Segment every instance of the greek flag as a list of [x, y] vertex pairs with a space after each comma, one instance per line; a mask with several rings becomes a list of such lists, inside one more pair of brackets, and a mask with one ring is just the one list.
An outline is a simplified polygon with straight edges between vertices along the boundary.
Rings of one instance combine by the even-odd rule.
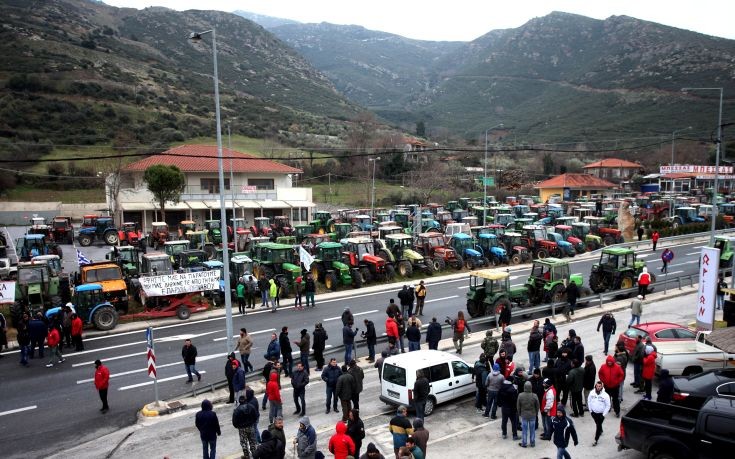
[[79, 249], [76, 249], [78, 262], [79, 266], [91, 264], [93, 262], [87, 258]]

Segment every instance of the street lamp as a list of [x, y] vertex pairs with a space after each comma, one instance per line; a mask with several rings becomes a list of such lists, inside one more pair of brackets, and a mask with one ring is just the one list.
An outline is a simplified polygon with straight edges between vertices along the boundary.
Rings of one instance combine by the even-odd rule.
[[368, 158], [368, 162], [373, 162], [372, 188], [371, 199], [371, 220], [374, 220], [374, 214], [375, 192], [375, 180], [376, 166], [376, 162], [380, 160], [380, 156], [375, 158]]
[[225, 189], [224, 182], [222, 138], [221, 132], [220, 103], [218, 84], [218, 69], [217, 60], [216, 37], [215, 29], [198, 32], [192, 32], [188, 38], [194, 42], [199, 42], [205, 34], [211, 33], [212, 39], [213, 66], [214, 70], [213, 74], [216, 115], [216, 131], [218, 158], [219, 186], [220, 204], [220, 220], [223, 252], [224, 290], [226, 317], [226, 339], [227, 353], [229, 354], [233, 348], [232, 343], [233, 329], [229, 266], [228, 237], [226, 219], [226, 210], [224, 193]]
[[713, 91], [719, 91], [719, 109], [716, 146], [716, 157], [715, 172], [713, 188], [713, 195], [712, 202], [713, 206], [711, 220], [710, 247], [714, 247], [715, 238], [716, 220], [718, 212], [717, 203], [720, 157], [720, 153], [722, 137], [722, 123], [723, 95], [724, 89], [721, 87], [717, 88], [713, 87], [697, 87], [695, 88], [682, 88], [682, 92], [695, 91], [702, 91], [706, 90]]
[[[488, 142], [488, 132], [498, 127], [503, 127], [504, 123], [500, 123], [485, 130], [485, 150], [484, 157], [483, 188], [483, 219], [482, 226], [486, 225], [487, 209], [487, 164]], [[497, 183], [496, 186], [497, 189]]]
[[673, 131], [671, 135], [671, 161], [670, 165], [673, 166], [675, 163], [675, 137], [677, 133], [682, 132], [686, 130], [692, 129], [692, 126], [688, 126], [688, 127], [681, 129]]

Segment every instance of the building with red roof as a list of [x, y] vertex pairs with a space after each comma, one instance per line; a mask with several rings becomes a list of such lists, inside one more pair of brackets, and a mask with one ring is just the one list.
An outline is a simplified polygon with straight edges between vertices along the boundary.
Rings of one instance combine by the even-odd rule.
[[628, 180], [634, 175], [642, 172], [644, 168], [641, 164], [621, 159], [611, 158], [607, 158], [587, 165], [586, 164], [583, 168], [587, 174], [590, 174], [603, 179], [615, 181], [623, 181]]
[[539, 189], [540, 198], [544, 202], [552, 196], [557, 195], [561, 197], [565, 200], [573, 200], [582, 197], [593, 195], [604, 194], [616, 188], [616, 184], [589, 174], [569, 173], [565, 173], [538, 183], [534, 188]]
[[[132, 163], [123, 168], [120, 175], [120, 190], [116, 199], [112, 199], [108, 185], [108, 206], [120, 216], [120, 221], [138, 221], [146, 232], [150, 227], [150, 223], [160, 218], [159, 205], [148, 190], [142, 175], [148, 167], [159, 164], [176, 166], [185, 174], [187, 184], [179, 202], [166, 204], [166, 220], [169, 226], [177, 226], [181, 220], [194, 220], [202, 227], [205, 220], [219, 219], [220, 209], [218, 154], [216, 145], [183, 145]], [[311, 188], [299, 188], [292, 186], [302, 170], [288, 165], [249, 154], [224, 148], [223, 153], [223, 164], [225, 180], [224, 194], [228, 220], [233, 216], [245, 219], [249, 227], [255, 217], [289, 216], [293, 222], [305, 222], [310, 220], [309, 210], [313, 207]]]

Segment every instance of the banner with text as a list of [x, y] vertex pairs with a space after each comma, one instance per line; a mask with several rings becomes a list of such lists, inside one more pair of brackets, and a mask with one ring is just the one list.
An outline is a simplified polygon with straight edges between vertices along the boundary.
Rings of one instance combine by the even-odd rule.
[[696, 324], [697, 330], [704, 331], [711, 331], [714, 327], [714, 318], [720, 253], [719, 249], [707, 247], [703, 247], [700, 255], [699, 278], [699, 286], [696, 305]]
[[12, 281], [13, 282], [7, 281], [9, 282], [0, 282], [0, 304], [5, 304], [9, 303], [11, 304], [15, 302], [15, 292], [16, 282]]
[[185, 273], [178, 273], [170, 275], [143, 277], [139, 278], [141, 286], [144, 290], [145, 296], [149, 297], [173, 295], [179, 294], [213, 290], [219, 290], [220, 270], [210, 270], [206, 271]]

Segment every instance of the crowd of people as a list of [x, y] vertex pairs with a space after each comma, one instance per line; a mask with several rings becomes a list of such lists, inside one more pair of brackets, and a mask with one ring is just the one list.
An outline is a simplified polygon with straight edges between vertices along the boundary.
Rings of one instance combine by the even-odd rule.
[[58, 312], [48, 317], [39, 312], [32, 318], [28, 312], [24, 312], [16, 325], [17, 337], [20, 353], [20, 364], [26, 367], [30, 366], [29, 360], [36, 359], [36, 350], [39, 359], [44, 360], [46, 350], [49, 358], [46, 367], [50, 368], [65, 361], [63, 354], [63, 349], [71, 349], [77, 352], [85, 350], [82, 339], [83, 321], [74, 311], [72, 303], [68, 303], [60, 308]]

